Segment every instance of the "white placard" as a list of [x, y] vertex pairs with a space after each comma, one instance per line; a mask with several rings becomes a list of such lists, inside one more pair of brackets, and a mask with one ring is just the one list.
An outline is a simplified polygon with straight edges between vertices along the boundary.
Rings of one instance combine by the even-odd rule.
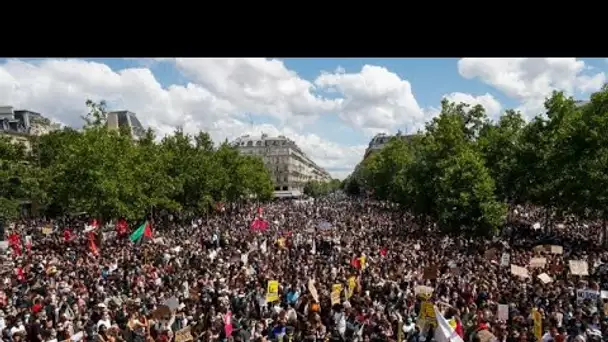
[[538, 278], [545, 284], [547, 284], [553, 281], [553, 280], [547, 273], [543, 273], [539, 275], [538, 274]]
[[507, 322], [509, 318], [509, 306], [506, 304], [499, 304], [498, 306], [497, 317], [499, 321]]
[[586, 276], [590, 275], [589, 274], [588, 269], [588, 265], [587, 261], [579, 260], [570, 260], [569, 263], [570, 270], [573, 275]]
[[524, 278], [528, 278], [529, 276], [528, 270], [526, 268], [511, 264], [511, 273], [514, 275]]

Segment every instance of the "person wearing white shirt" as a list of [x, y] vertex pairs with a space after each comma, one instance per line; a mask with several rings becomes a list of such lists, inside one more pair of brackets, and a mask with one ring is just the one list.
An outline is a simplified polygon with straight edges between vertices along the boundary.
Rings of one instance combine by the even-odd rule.
[[97, 323], [97, 328], [98, 328], [102, 325], [104, 325], [108, 330], [111, 326], [111, 320], [108, 312], [106, 311], [105, 310], [102, 317]]
[[26, 333], [26, 331], [25, 327], [21, 321], [17, 321], [15, 325], [12, 327], [10, 331], [11, 335], [13, 335], [16, 333], [20, 332], [24, 334]]

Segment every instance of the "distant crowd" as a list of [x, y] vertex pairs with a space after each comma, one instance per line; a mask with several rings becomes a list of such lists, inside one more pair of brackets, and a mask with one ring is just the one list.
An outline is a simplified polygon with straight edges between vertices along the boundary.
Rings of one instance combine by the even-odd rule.
[[59, 342], [64, 341], [242, 341], [353, 341], [439, 341], [601, 341], [608, 333], [608, 250], [603, 247], [602, 224], [569, 218], [549, 224], [542, 209], [519, 207], [509, 213], [509, 223], [500, 236], [490, 239], [441, 235], [433, 225], [427, 225], [383, 202], [334, 197], [312, 201], [290, 201], [259, 205], [228, 206], [216, 214], [188, 220], [167, 215], [142, 223], [114, 222], [113, 226], [91, 220], [14, 222], [8, 229], [1, 247], [0, 288], [0, 330], [3, 341]]

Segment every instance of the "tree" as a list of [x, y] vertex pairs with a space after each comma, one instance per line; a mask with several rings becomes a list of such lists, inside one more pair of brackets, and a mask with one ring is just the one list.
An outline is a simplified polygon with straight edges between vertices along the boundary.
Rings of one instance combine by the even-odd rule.
[[303, 192], [307, 195], [313, 197], [320, 197], [325, 196], [336, 191], [341, 188], [342, 182], [336, 179], [334, 179], [327, 181], [310, 181], [306, 183]]
[[481, 130], [477, 145], [483, 157], [485, 164], [496, 185], [496, 193], [499, 199], [509, 202], [517, 198], [525, 190], [518, 178], [522, 170], [517, 167], [527, 167], [524, 165], [519, 165], [518, 158], [522, 133], [526, 123], [520, 113], [509, 109], [499, 120], [496, 124], [492, 123], [487, 123]]
[[123, 216], [131, 220], [139, 220], [155, 209], [190, 214], [207, 212], [219, 201], [234, 201], [254, 197], [261, 201], [272, 197], [273, 186], [270, 176], [261, 159], [257, 157], [240, 155], [236, 149], [224, 143], [217, 149], [208, 134], [201, 132], [194, 136], [189, 135], [178, 129], [158, 142], [153, 131], [149, 130], [138, 140], [133, 140], [128, 130], [108, 130], [105, 124], [107, 117], [105, 102], [86, 101], [90, 112], [84, 117], [85, 123], [83, 130], [64, 129], [35, 139], [32, 154], [27, 154], [23, 146], [11, 144], [7, 141], [0, 141], [0, 177], [0, 215], [12, 219], [17, 217], [20, 200], [34, 197], [45, 201], [47, 214], [57, 217], [70, 211], [85, 212], [103, 221]]

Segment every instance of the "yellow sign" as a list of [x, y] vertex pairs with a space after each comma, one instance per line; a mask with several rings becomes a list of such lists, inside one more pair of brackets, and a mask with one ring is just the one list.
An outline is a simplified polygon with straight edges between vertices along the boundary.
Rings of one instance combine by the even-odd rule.
[[542, 316], [538, 310], [534, 308], [533, 312], [534, 330], [534, 334], [537, 341], [541, 341], [542, 339], [543, 332], [542, 327]]
[[348, 280], [348, 282], [347, 299], [350, 299], [354, 293], [356, 286], [356, 278], [355, 276], [351, 276]]
[[285, 248], [285, 240], [284, 238], [280, 238], [278, 239], [277, 240], [277, 245], [281, 248]]
[[50, 227], [43, 227], [42, 229], [42, 233], [45, 235], [49, 235], [52, 234], [52, 228]]
[[268, 302], [274, 302], [279, 300], [278, 290], [279, 288], [279, 282], [275, 280], [269, 280], [268, 283], [266, 298], [267, 303]]
[[342, 290], [342, 285], [340, 284], [334, 284], [333, 286], [332, 284], [331, 300], [331, 304], [332, 306], [340, 303], [340, 294]]
[[360, 265], [362, 270], [364, 270], [366, 267], [366, 258], [365, 256], [361, 256], [360, 259]]
[[437, 321], [436, 318], [435, 314], [434, 305], [432, 302], [427, 301], [423, 301], [422, 300], [420, 313], [418, 319], [418, 325], [421, 326], [424, 324], [426, 327], [427, 323], [429, 325], [435, 326]]

